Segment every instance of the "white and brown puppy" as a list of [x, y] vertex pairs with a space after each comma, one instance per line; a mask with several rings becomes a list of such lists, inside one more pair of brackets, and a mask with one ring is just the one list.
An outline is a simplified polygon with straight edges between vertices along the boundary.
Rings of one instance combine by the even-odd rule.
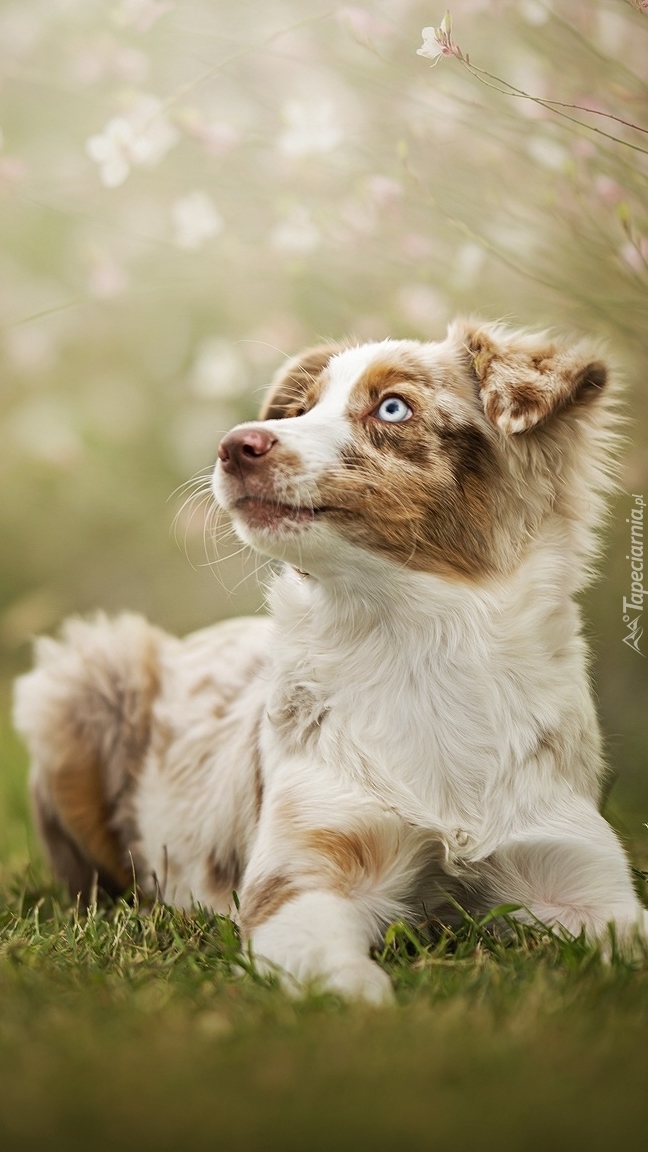
[[604, 766], [575, 594], [586, 582], [609, 478], [614, 416], [607, 368], [588, 347], [459, 320], [441, 343], [391, 341], [346, 348], [319, 347], [290, 362], [276, 380], [259, 421], [238, 426], [222, 440], [212, 487], [243, 540], [283, 565], [271, 591], [269, 618], [231, 621], [178, 641], [134, 616], [67, 623], [61, 641], [38, 640], [36, 669], [18, 682], [16, 720], [31, 749], [34, 806], [43, 839], [56, 873], [87, 896], [94, 874], [112, 892], [131, 884], [133, 865], [140, 886], [184, 907], [196, 901], [224, 913], [238, 890], [242, 933], [259, 957], [301, 985], [314, 981], [345, 996], [382, 1002], [392, 995], [388, 978], [369, 955], [390, 920], [450, 921], [456, 901], [477, 913], [506, 901], [522, 904], [521, 916], [604, 939], [609, 922], [628, 943], [646, 925], [621, 845], [597, 809]]

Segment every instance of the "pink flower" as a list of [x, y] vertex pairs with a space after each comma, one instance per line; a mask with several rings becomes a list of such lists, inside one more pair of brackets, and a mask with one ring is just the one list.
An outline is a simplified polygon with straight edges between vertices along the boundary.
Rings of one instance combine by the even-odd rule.
[[624, 200], [624, 190], [615, 180], [604, 174], [599, 174], [594, 181], [594, 186], [603, 204], [609, 207], [618, 204]]
[[347, 29], [358, 42], [367, 46], [372, 46], [373, 41], [391, 35], [392, 30], [389, 25], [370, 12], [360, 7], [345, 7], [338, 10], [335, 17], [338, 23]]
[[161, 2], [157, 0], [122, 0], [113, 14], [114, 22], [124, 27], [132, 27], [140, 33], [147, 33], [162, 16], [171, 11], [177, 6], [173, 3]]
[[88, 261], [87, 288], [90, 295], [100, 299], [109, 299], [120, 295], [128, 285], [128, 275], [122, 265], [108, 252], [94, 246], [88, 251]]
[[216, 156], [224, 155], [241, 142], [240, 132], [231, 124], [225, 121], [208, 119], [199, 108], [187, 106], [178, 110], [175, 119], [187, 135], [201, 142], [210, 154]]
[[636, 273], [645, 273], [648, 266], [648, 238], [640, 237], [634, 241], [630, 240], [620, 248], [620, 254], [623, 261], [627, 265]]

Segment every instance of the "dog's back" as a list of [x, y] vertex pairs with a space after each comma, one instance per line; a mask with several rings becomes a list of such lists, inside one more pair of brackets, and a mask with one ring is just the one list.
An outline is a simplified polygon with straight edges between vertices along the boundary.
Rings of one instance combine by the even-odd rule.
[[88, 899], [95, 871], [102, 887], [111, 892], [123, 890], [133, 881], [128, 849], [115, 824], [116, 812], [129, 796], [150, 739], [153, 703], [160, 686], [159, 651], [161, 634], [137, 616], [130, 615], [111, 622], [101, 615], [92, 623], [76, 620], [67, 621], [60, 642], [44, 637], [36, 643], [36, 669], [19, 680], [16, 688], [15, 723], [27, 741], [32, 756], [31, 791], [36, 821], [54, 871], [76, 892]]
[[[91, 620], [73, 619], [66, 622], [60, 640], [40, 638], [36, 645], [36, 669], [17, 680], [14, 719], [31, 752], [30, 786], [35, 820], [53, 871], [86, 902], [97, 885], [113, 896], [135, 884], [189, 905], [192, 897], [226, 910], [244, 867], [246, 845], [252, 833], [261, 793], [258, 756], [253, 744], [258, 721], [254, 692], [262, 682], [268, 622], [238, 620], [211, 627], [179, 641], [150, 626], [141, 616], [126, 614], [111, 620], [100, 614]], [[193, 843], [203, 827], [205, 846], [201, 852]], [[227, 824], [223, 829], [217, 813], [225, 807]], [[236, 820], [229, 812], [236, 796]]]

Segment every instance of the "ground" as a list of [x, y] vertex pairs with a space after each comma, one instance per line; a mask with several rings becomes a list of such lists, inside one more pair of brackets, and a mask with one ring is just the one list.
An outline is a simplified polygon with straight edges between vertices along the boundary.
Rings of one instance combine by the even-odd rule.
[[27, 836], [23, 754], [6, 725], [1, 738], [0, 830], [4, 857], [0, 911], [0, 1145], [5, 1152], [21, 1149], [195, 1149], [220, 1148], [243, 1152], [410, 1149], [567, 1149], [578, 1143], [589, 1150], [643, 1147], [648, 1139], [648, 963], [645, 956], [629, 963], [616, 956], [609, 965], [581, 940], [561, 941], [538, 929], [512, 929], [508, 937], [467, 919], [459, 931], [427, 944], [401, 926], [393, 926], [379, 960], [393, 976], [399, 1005], [386, 1011], [344, 1005], [331, 996], [314, 995], [297, 1004], [260, 976], [239, 949], [235, 926], [200, 909], [186, 916], [158, 904], [145, 909], [123, 901], [81, 913], [52, 885]]

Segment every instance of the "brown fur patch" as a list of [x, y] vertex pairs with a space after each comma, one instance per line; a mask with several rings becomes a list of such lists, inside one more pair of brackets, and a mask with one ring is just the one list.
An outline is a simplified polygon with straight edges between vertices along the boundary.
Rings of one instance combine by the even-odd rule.
[[435, 835], [387, 822], [344, 831], [330, 828], [309, 831], [300, 838], [300, 845], [308, 851], [308, 863], [304, 867], [304, 874], [312, 887], [313, 881], [343, 896], [352, 897], [363, 889], [371, 891], [389, 888], [392, 896], [410, 908], [420, 920], [430, 922], [438, 917], [442, 908], [446, 916], [446, 922], [451, 922], [453, 909], [448, 894], [468, 906], [475, 898], [469, 879], [452, 877], [445, 869], [443, 844]]
[[207, 692], [213, 693], [217, 686], [213, 676], [209, 675], [204, 675], [192, 683], [188, 690], [189, 697], [195, 697]]
[[318, 857], [318, 866], [333, 888], [342, 894], [347, 895], [354, 891], [363, 878], [378, 878], [396, 859], [398, 846], [393, 837], [386, 837], [379, 828], [366, 827], [360, 831], [345, 831], [330, 829], [318, 829], [308, 832], [303, 839], [304, 846]]
[[36, 826], [52, 869], [57, 877], [65, 883], [73, 899], [80, 895], [82, 901], [87, 904], [90, 899], [93, 880], [93, 870], [72, 839], [65, 831], [47, 803], [38, 787], [33, 786], [31, 795], [32, 805]]
[[256, 728], [253, 751], [253, 777], [254, 799], [254, 811], [255, 821], [258, 822], [261, 812], [264, 793], [264, 785], [260, 744], [260, 718]]
[[241, 922], [244, 935], [248, 936], [290, 900], [307, 891], [329, 891], [348, 898], [375, 893], [392, 898], [411, 910], [412, 919], [428, 925], [442, 918], [446, 924], [460, 919], [460, 914], [455, 914], [449, 895], [464, 906], [486, 912], [488, 904], [483, 905], [483, 896], [469, 871], [461, 878], [448, 874], [444, 867], [445, 853], [440, 837], [420, 829], [413, 829], [395, 819], [378, 816], [375, 822], [346, 829], [305, 827], [293, 802], [286, 802], [276, 811], [277, 827], [290, 848], [290, 857], [295, 875], [275, 874], [254, 885], [249, 892], [244, 891], [241, 902]]
[[350, 398], [350, 410], [352, 414], [364, 410], [368, 412], [375, 408], [385, 396], [392, 394], [401, 395], [406, 399], [410, 395], [419, 398], [430, 395], [435, 388], [435, 380], [430, 370], [417, 360], [415, 356], [400, 351], [396, 357], [378, 359], [371, 364], [356, 383]]
[[[400, 351], [392, 359], [375, 362], [356, 383], [348, 405], [354, 443], [341, 453], [342, 468], [321, 482], [322, 502], [339, 531], [355, 542], [384, 553], [409, 568], [476, 580], [497, 570], [497, 557], [493, 539], [500, 466], [495, 438], [472, 398], [472, 409], [459, 388], [455, 416], [447, 414], [452, 388], [449, 369], [440, 369], [438, 380], [414, 355], [406, 356]], [[392, 424], [376, 419], [373, 413], [385, 395], [398, 395], [412, 408], [413, 417], [401, 423]]]
[[507, 434], [528, 432], [558, 414], [570, 405], [587, 401], [605, 386], [608, 376], [607, 366], [600, 360], [592, 359], [591, 350], [583, 345], [563, 346], [542, 336], [518, 335], [478, 328], [467, 330], [466, 341], [480, 389], [486, 417]]
[[[50, 780], [50, 790], [59, 826], [70, 838], [91, 869], [95, 869], [107, 874], [120, 889], [126, 889], [132, 881], [132, 875], [125, 862], [123, 848], [117, 835], [110, 826], [110, 810], [104, 793], [101, 766], [97, 761], [79, 759], [58, 771]], [[70, 883], [70, 876], [65, 876], [66, 881]]]
[[172, 725], [165, 721], [158, 719], [151, 731], [150, 741], [152, 750], [156, 758], [160, 763], [164, 764], [167, 754], [177, 735]]
[[287, 749], [302, 752], [311, 747], [318, 737], [329, 709], [323, 709], [311, 689], [302, 684], [295, 684], [281, 698], [278, 706], [271, 716], [273, 727], [280, 733]]
[[243, 933], [246, 937], [278, 911], [286, 903], [298, 895], [302, 890], [294, 881], [280, 874], [275, 874], [257, 883], [250, 888], [245, 890], [241, 898], [241, 927]]
[[[100, 615], [95, 621], [70, 620], [64, 627], [62, 642], [47, 642], [36, 674], [39, 696], [38, 722], [26, 736], [38, 740], [32, 777], [36, 817], [55, 871], [72, 889], [88, 874], [98, 872], [104, 889], [123, 892], [133, 881], [131, 854], [135, 855], [138, 836], [133, 801], [135, 787], [151, 737], [153, 701], [161, 686], [158, 647], [159, 634], [140, 618], [126, 615], [110, 622]], [[63, 838], [68, 840], [83, 863], [80, 871], [74, 866]]]
[[298, 416], [309, 410], [317, 402], [322, 388], [322, 374], [332, 356], [342, 350], [342, 345], [319, 345], [307, 350], [299, 356], [292, 359], [278, 371], [260, 413], [260, 420], [281, 419]]
[[[150, 741], [152, 721], [152, 705], [160, 690], [160, 664], [156, 639], [151, 637], [139, 652], [133, 654], [133, 659], [137, 660], [139, 677], [136, 690], [130, 685], [123, 685], [118, 676], [113, 676], [114, 696], [111, 702], [104, 696], [104, 705], [111, 705], [115, 722], [122, 727], [122, 754], [114, 768], [124, 771], [130, 776], [139, 772], [144, 754]], [[117, 785], [117, 793], [121, 791], [121, 780]], [[110, 778], [111, 766], [107, 764], [108, 774]]]
[[222, 898], [229, 899], [233, 890], [238, 889], [241, 881], [243, 869], [238, 855], [235, 849], [231, 849], [224, 858], [216, 848], [211, 854], [207, 866], [208, 882]]

